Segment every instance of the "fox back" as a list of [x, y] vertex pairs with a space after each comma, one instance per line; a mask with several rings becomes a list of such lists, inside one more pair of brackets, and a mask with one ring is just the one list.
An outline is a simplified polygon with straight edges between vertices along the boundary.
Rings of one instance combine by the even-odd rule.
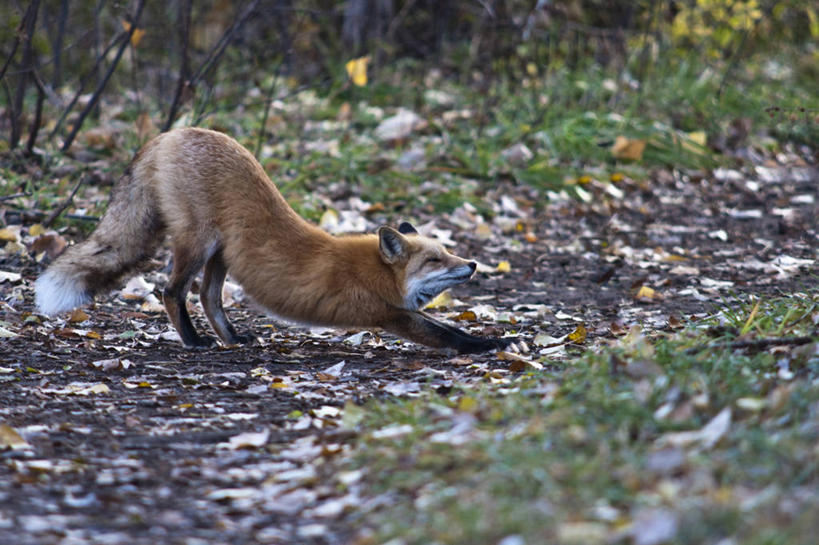
[[[169, 316], [185, 346], [209, 346], [213, 341], [196, 333], [184, 302], [194, 277], [204, 268], [200, 295], [206, 315], [222, 341], [230, 345], [251, 339], [236, 332], [222, 309], [221, 290], [228, 271], [248, 295], [273, 314], [298, 322], [334, 326], [380, 327], [435, 347], [466, 343], [471, 351], [499, 346], [500, 340], [482, 344], [468, 339], [478, 339], [449, 326], [437, 330], [419, 309], [443, 290], [470, 279], [476, 264], [448, 253], [438, 241], [421, 236], [406, 222], [398, 230], [382, 226], [376, 234], [334, 237], [304, 220], [291, 208], [252, 155], [232, 138], [214, 131], [192, 128], [175, 130], [156, 137], [139, 152], [115, 186], [109, 207], [96, 229], [86, 241], [71, 247], [36, 281], [36, 303], [43, 313], [54, 314], [91, 301], [96, 293], [113, 288], [125, 276], [143, 267], [167, 234], [173, 254], [173, 269], [162, 296]], [[453, 330], [465, 336], [452, 341]]]

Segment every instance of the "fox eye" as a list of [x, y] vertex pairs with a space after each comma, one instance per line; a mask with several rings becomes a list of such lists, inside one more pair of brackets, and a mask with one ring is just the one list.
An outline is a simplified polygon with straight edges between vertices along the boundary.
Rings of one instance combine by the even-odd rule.
[[437, 257], [429, 257], [425, 260], [425, 264], [428, 263], [437, 263], [441, 262], [441, 258]]

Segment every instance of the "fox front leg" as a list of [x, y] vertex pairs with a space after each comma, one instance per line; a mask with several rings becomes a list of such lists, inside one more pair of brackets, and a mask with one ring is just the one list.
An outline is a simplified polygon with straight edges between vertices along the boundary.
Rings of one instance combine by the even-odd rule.
[[514, 339], [510, 338], [491, 338], [472, 335], [460, 329], [437, 320], [422, 311], [402, 311], [386, 329], [409, 340], [438, 348], [451, 348], [461, 353], [476, 353], [504, 349], [510, 345]]

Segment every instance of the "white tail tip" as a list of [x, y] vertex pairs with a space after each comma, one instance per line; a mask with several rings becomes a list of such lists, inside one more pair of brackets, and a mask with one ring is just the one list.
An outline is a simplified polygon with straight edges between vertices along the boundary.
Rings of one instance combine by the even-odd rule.
[[90, 301], [91, 298], [80, 282], [76, 278], [65, 277], [52, 270], [48, 270], [35, 281], [35, 303], [41, 313], [47, 315], [52, 315], [73, 309]]

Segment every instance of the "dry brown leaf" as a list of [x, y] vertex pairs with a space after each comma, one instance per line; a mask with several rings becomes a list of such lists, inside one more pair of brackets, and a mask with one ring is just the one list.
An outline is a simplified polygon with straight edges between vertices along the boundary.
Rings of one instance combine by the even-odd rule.
[[540, 363], [529, 359], [521, 355], [505, 351], [497, 351], [496, 356], [499, 360], [513, 362], [518, 362], [531, 367], [535, 369], [539, 370], [543, 369], [543, 365]]
[[62, 253], [67, 245], [67, 242], [65, 238], [55, 232], [49, 232], [38, 236], [31, 245], [30, 250], [33, 254], [38, 254], [45, 252], [49, 259], [54, 259]]
[[70, 323], [80, 323], [85, 321], [89, 319], [89, 315], [79, 308], [73, 310], [69, 316], [68, 321]]
[[646, 140], [642, 139], [630, 139], [624, 136], [617, 136], [611, 150], [613, 157], [620, 159], [639, 161], [642, 157], [646, 146]]
[[5, 424], [0, 424], [0, 449], [10, 449], [14, 450], [32, 448], [23, 437], [13, 428]]
[[[136, 28], [133, 32], [130, 39], [130, 43], [132, 47], [136, 48], [139, 44], [144, 36], [146, 32], [144, 29]], [[122, 19], [121, 23], [123, 29], [127, 32], [131, 31], [131, 23]]]
[[477, 322], [477, 316], [475, 312], [470, 310], [462, 312], [453, 318], [456, 321], [462, 321]]

